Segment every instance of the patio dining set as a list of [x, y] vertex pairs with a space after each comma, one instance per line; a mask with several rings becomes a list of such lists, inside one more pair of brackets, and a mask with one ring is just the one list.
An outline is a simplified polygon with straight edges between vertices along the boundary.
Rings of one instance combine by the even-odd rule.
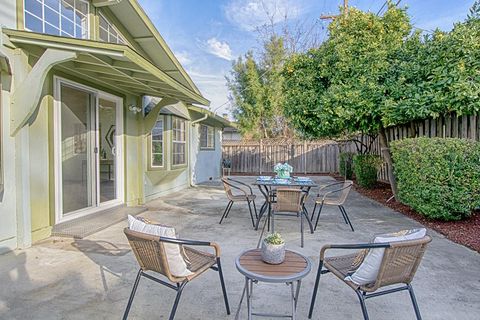
[[[278, 217], [285, 216], [298, 219], [300, 227], [300, 247], [305, 247], [304, 226], [306, 221], [311, 234], [315, 232], [318, 226], [322, 209], [327, 205], [338, 207], [344, 222], [353, 232], [354, 228], [344, 206], [353, 184], [351, 180], [339, 181], [327, 185], [319, 186], [309, 177], [283, 177], [259, 176], [251, 185], [228, 176], [221, 179], [228, 199], [228, 203], [220, 219], [220, 224], [227, 219], [235, 203], [246, 203], [253, 229], [258, 230], [263, 222], [257, 247], [244, 250], [236, 259], [235, 266], [246, 280], [234, 319], [239, 319], [242, 304], [246, 296], [247, 308], [247, 318], [251, 320], [255, 316], [297, 319], [296, 311], [302, 279], [310, 273], [313, 263], [310, 258], [299, 252], [287, 249], [283, 262], [276, 264], [267, 263], [262, 257], [261, 246], [265, 230], [275, 234], [275, 223], [279, 223]], [[319, 260], [308, 313], [309, 320], [313, 316], [321, 275], [331, 273], [356, 292], [364, 319], [369, 319], [365, 301], [370, 298], [405, 290], [409, 292], [417, 319], [422, 319], [411, 283], [431, 237], [426, 234], [426, 229], [420, 228], [375, 236], [370, 243], [338, 244], [327, 244], [319, 249]], [[129, 217], [129, 227], [124, 230], [140, 267], [122, 319], [127, 319], [137, 288], [142, 277], [152, 280], [176, 291], [176, 298], [168, 319], [174, 319], [182, 292], [186, 285], [205, 272], [211, 269], [218, 272], [226, 313], [230, 315], [230, 307], [222, 269], [220, 246], [215, 242], [177, 239], [174, 228], [156, 224], [145, 219], [133, 217]], [[290, 288], [290, 299], [291, 311], [289, 315], [254, 310], [252, 301], [254, 285], [260, 283], [286, 283]], [[319, 187], [318, 192], [315, 196], [313, 209], [309, 213], [306, 203], [312, 189]], [[348, 254], [326, 257], [325, 253], [331, 250], [348, 250]], [[258, 211], [256, 203], [257, 197], [253, 191], [256, 186], [260, 192], [263, 202]], [[213, 248], [214, 254], [195, 248], [208, 246]]]

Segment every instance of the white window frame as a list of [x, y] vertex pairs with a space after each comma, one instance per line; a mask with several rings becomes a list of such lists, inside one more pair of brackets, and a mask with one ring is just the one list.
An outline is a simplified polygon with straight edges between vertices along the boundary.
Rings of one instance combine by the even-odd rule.
[[[62, 29], [62, 21], [61, 4], [62, 0], [58, 0], [59, 7], [55, 9], [50, 7], [44, 0], [32, 0], [37, 2], [41, 4], [42, 10], [42, 18], [35, 14], [31, 12], [26, 9], [26, 1], [28, 0], [23, 0], [23, 13], [24, 29], [28, 31], [33, 31], [27, 28], [27, 17], [26, 13], [30, 14], [41, 21], [42, 25], [42, 33], [47, 34], [51, 34], [45, 32], [46, 24], [54, 28], [59, 30], [59, 36], [66, 37], [76, 38], [81, 39], [90, 39], [90, 23], [89, 19], [90, 5], [89, 1], [83, 0], [72, 0], [74, 3], [73, 11], [74, 9], [74, 18], [73, 22], [69, 17], [63, 16], [63, 17], [73, 23], [73, 35]], [[79, 12], [76, 8], [76, 2], [81, 2], [87, 5], [87, 11], [86, 15], [80, 12], [85, 18], [86, 23], [84, 31], [82, 30], [85, 34], [84, 38], [82, 34], [79, 38], [76, 34], [77, 31], [76, 26], [77, 15], [76, 12]], [[56, 11], [59, 16], [59, 24], [58, 28], [50, 23], [45, 19], [45, 6], [52, 10]], [[82, 22], [77, 24], [83, 27]], [[62, 32], [68, 34], [63, 36]]]
[[[165, 122], [163, 116], [159, 116], [159, 117], [156, 121], [154, 126], [152, 129], [150, 136], [150, 165], [151, 168], [163, 168], [165, 163], [165, 147], [164, 142]], [[161, 138], [162, 148], [161, 153], [155, 152], [153, 152], [153, 142], [156, 141], [161, 141], [159, 140], [154, 140], [153, 137], [153, 131], [155, 128], [158, 122], [162, 122], [162, 131]], [[161, 154], [162, 156], [162, 164], [160, 165], [155, 165], [153, 160], [154, 158], [154, 154]]]
[[[185, 119], [179, 117], [173, 116], [172, 117], [172, 166], [183, 166], [187, 164], [187, 147], [186, 143], [187, 139], [186, 133], [187, 134], [186, 130], [187, 122]], [[183, 144], [184, 146], [183, 151], [184, 149], [184, 162], [182, 163], [175, 163], [175, 156], [180, 154], [182, 153], [175, 153], [175, 144]], [[181, 137], [183, 131], [183, 134], [184, 140], [176, 140], [176, 132], [179, 132]], [[183, 129], [182, 131], [181, 126], [180, 124], [180, 128], [175, 128], [175, 124], [177, 121], [184, 124]]]
[[[203, 124], [200, 124], [200, 129], [199, 127], [200, 133], [200, 141], [199, 145], [201, 150], [214, 150], [215, 148], [215, 127]], [[206, 144], [207, 145], [202, 145], [205, 140]], [[209, 133], [209, 130], [211, 130], [211, 133]], [[206, 135], [206, 137], [203, 136]]]
[[[107, 25], [107, 30], [101, 26], [100, 21], [98, 27], [99, 27], [98, 34], [98, 40], [102, 42], [118, 44], [127, 44], [127, 41], [126, 41], [124, 36], [119, 31], [114, 24], [109, 21], [105, 15], [100, 12], [99, 13], [99, 17], [102, 18], [106, 21]], [[110, 30], [111, 29], [113, 29], [117, 34], [117, 40], [116, 42], [110, 41], [110, 38], [112, 34]], [[108, 40], [104, 40], [100, 38], [100, 29], [102, 29], [106, 32], [108, 36]]]

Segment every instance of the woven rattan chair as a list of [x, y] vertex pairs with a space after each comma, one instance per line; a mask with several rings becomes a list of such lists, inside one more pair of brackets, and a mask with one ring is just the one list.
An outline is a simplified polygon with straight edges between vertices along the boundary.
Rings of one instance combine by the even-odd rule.
[[352, 231], [354, 230], [348, 215], [343, 205], [344, 205], [353, 184], [353, 182], [349, 180], [345, 180], [344, 182], [337, 182], [321, 187], [317, 196], [311, 218], [312, 222], [313, 221], [317, 206], [319, 206], [318, 214], [316, 219], [315, 226], [315, 230], [316, 230], [322, 209], [324, 205], [330, 205], [337, 206], [342, 214], [345, 223], [349, 225]]
[[[308, 319], [312, 317], [315, 302], [321, 274], [330, 272], [346, 284], [355, 291], [359, 299], [364, 319], [369, 319], [365, 302], [366, 299], [396, 292], [405, 290], [409, 291], [410, 296], [417, 319], [421, 319], [421, 316], [411, 283], [424, 254], [427, 244], [432, 240], [428, 235], [418, 240], [411, 240], [388, 243], [353, 244], [329, 245], [323, 246], [320, 252], [320, 261], [310, 306]], [[363, 260], [358, 257], [365, 257], [365, 251], [362, 256], [357, 253], [339, 256], [325, 258], [325, 251], [331, 249], [366, 249], [371, 250], [375, 248], [384, 248], [384, 255], [376, 280], [371, 284], [359, 286], [352, 282], [344, 279], [351, 274], [360, 266]], [[378, 291], [380, 288], [395, 285], [393, 288]]]
[[[253, 193], [252, 188], [247, 184], [237, 180], [230, 178], [222, 178], [222, 180], [227, 197], [229, 201], [219, 222], [220, 225], [224, 219], [227, 218], [232, 206], [236, 202], [247, 202], [252, 223], [252, 224], [255, 229], [255, 222], [252, 211], [252, 203], [255, 215], [255, 218], [258, 218], [255, 201], [256, 197]], [[238, 191], [234, 194], [234, 190]]]
[[304, 215], [310, 227], [311, 233], [313, 233], [313, 227], [304, 206], [308, 194], [304, 192], [300, 189], [286, 188], [278, 188], [276, 191], [275, 200], [272, 204], [272, 208], [271, 221], [270, 221], [272, 233], [275, 232], [274, 219], [275, 215], [292, 215], [292, 213], [300, 218], [301, 246], [304, 247]]
[[[227, 314], [230, 314], [229, 304], [224, 281], [220, 259], [220, 248], [216, 243], [199, 241], [167, 238], [150, 235], [130, 230], [129, 228], [125, 228], [124, 231], [137, 260], [140, 266], [123, 318], [125, 320], [127, 319], [139, 282], [142, 276], [175, 290], [177, 292], [174, 304], [168, 320], [173, 320], [184, 287], [191, 281], [195, 279], [209, 269], [213, 269], [219, 273], [220, 281]], [[193, 274], [186, 277], [177, 277], [171, 274], [167, 260], [164, 243], [171, 243], [180, 245], [188, 263], [188, 268]], [[216, 254], [212, 254], [194, 249], [187, 246], [209, 246], [214, 248]], [[168, 281], [165, 281], [150, 274], [151, 272], [160, 274], [166, 277]]]

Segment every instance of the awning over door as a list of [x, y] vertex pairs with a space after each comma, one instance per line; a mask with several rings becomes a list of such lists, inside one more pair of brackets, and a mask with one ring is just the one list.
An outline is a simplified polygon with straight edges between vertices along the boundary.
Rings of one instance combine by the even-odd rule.
[[141, 95], [148, 95], [174, 98], [189, 103], [197, 103], [203, 105], [209, 105], [209, 101], [199, 94], [189, 89], [171, 77], [127, 45], [114, 44], [81, 39], [68, 38], [17, 30], [3, 29], [3, 33], [7, 35], [10, 41], [15, 47], [24, 49], [31, 55], [40, 59], [47, 49], [54, 49], [76, 53], [76, 58], [59, 64], [54, 67], [65, 73], [80, 77], [108, 88], [128, 94]]

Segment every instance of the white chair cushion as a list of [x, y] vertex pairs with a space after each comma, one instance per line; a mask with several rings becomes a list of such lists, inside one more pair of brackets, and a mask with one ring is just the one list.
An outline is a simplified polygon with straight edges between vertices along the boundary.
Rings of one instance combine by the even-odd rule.
[[[345, 280], [350, 281], [358, 285], [363, 285], [370, 284], [375, 282], [382, 262], [385, 249], [383, 248], [376, 248], [374, 249], [370, 249], [364, 260], [355, 272], [351, 275], [346, 277]], [[410, 240], [416, 240], [425, 237], [426, 233], [426, 228], [420, 228], [418, 229], [405, 230], [395, 233], [378, 235], [374, 238], [373, 243], [381, 243], [390, 242], [388, 243]]]
[[[172, 227], [147, 223], [128, 214], [128, 225], [131, 230], [151, 235], [162, 237], [166, 237], [176, 239], [175, 229]], [[181, 277], [192, 275], [193, 273], [187, 269], [187, 265], [182, 255], [181, 256], [180, 246], [176, 244], [164, 243], [164, 246], [169, 267], [170, 271], [174, 276]]]

